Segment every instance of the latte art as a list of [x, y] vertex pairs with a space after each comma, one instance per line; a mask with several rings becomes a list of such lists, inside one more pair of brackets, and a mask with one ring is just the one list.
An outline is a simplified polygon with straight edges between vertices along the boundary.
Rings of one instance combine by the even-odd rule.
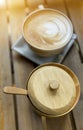
[[37, 12], [29, 17], [29, 21], [28, 18], [25, 22], [23, 30], [24, 32], [24, 36], [27, 42], [31, 45], [37, 48], [48, 50], [53, 49], [60, 48], [60, 46], [62, 46], [66, 44], [70, 40], [72, 33], [71, 29], [72, 27], [71, 23], [68, 18], [63, 15], [64, 14], [59, 14], [61, 13], [53, 10], [48, 10], [48, 9], [46, 10], [41, 10]]
[[46, 22], [42, 24], [37, 28], [36, 33], [38, 33], [39, 36], [43, 43], [44, 42], [50, 44], [55, 44], [56, 46], [56, 43], [60, 41], [65, 37], [67, 29], [66, 31], [66, 29], [64, 23], [63, 23], [59, 20], [57, 18], [53, 18], [55, 19]]

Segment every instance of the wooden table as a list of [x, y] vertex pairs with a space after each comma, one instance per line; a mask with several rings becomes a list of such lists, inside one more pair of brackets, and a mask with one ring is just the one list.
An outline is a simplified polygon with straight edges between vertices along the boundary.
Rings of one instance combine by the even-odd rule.
[[[11, 1], [13, 0], [7, 0], [3, 6], [4, 7], [0, 6], [0, 130], [47, 130], [83, 130], [83, 1], [81, 0], [17, 0]], [[66, 57], [63, 63], [64, 64], [74, 71], [78, 78], [80, 82], [81, 88], [81, 94], [80, 99], [77, 105], [73, 111], [65, 116], [58, 118], [51, 118], [43, 119], [34, 112], [26, 96], [16, 96], [8, 95], [3, 93], [3, 89], [5, 85], [11, 86], [16, 85], [14, 86], [25, 88], [26, 80], [29, 74], [36, 66], [34, 63], [27, 59], [23, 57], [19, 54], [15, 52], [11, 49], [13, 45], [18, 38], [22, 32], [22, 23], [25, 17], [28, 13], [36, 8], [37, 8], [38, 4], [44, 4], [45, 7], [48, 7], [58, 9], [64, 13], [66, 13], [71, 20], [74, 26], [74, 30], [77, 35], [77, 40]], [[46, 127], [45, 125], [46, 122]]]

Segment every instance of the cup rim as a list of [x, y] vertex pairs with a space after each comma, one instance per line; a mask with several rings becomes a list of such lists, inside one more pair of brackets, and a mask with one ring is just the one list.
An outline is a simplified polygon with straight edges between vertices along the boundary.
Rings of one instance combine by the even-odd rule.
[[[63, 48], [68, 44], [72, 37], [73, 33], [73, 26], [71, 20], [66, 16], [68, 15], [66, 15], [62, 12], [56, 9], [46, 8], [42, 8], [44, 9], [38, 9], [34, 11], [33, 11], [29, 14], [28, 15], [24, 20], [23, 24], [22, 25], [22, 34], [24, 38], [28, 45], [35, 49], [42, 51], [48, 51], [46, 52], [56, 50]], [[71, 28], [70, 36], [65, 43], [55, 48], [50, 48], [52, 49], [48, 48], [50, 49], [42, 48], [32, 45], [30, 42], [29, 43], [25, 36], [24, 31], [24, 25], [27, 19], [34, 14], [41, 11], [45, 11], [46, 10], [53, 11], [57, 12], [65, 17], [69, 23]]]

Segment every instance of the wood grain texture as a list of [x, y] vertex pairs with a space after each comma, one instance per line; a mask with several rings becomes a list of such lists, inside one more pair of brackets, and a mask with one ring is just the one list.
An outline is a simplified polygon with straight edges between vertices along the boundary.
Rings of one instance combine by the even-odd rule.
[[81, 61], [79, 55], [79, 54], [75, 45], [74, 45], [71, 50], [69, 54], [67, 56], [63, 63], [68, 66], [72, 71], [73, 69], [73, 71], [77, 76], [80, 83], [81, 89], [81, 98], [83, 99], [82, 97], [83, 93], [83, 86], [82, 88], [83, 85], [83, 81], [82, 83], [83, 77], [83, 67], [81, 63]]
[[[42, 129], [42, 126], [40, 117], [36, 114], [35, 114], [30, 105], [30, 103], [27, 97], [28, 96], [16, 96], [17, 116], [18, 120], [17, 124], [18, 122], [18, 130], [24, 130], [22, 129], [27, 130], [27, 129], [31, 130], [37, 130]], [[14, 72], [14, 77], [15, 83], [17, 87], [21, 87], [25, 89], [26, 88], [25, 84], [26, 86], [26, 81], [29, 74], [34, 67], [34, 64], [28, 60], [18, 54], [13, 51], [12, 58], [13, 58]], [[14, 10], [10, 11], [10, 23], [11, 35], [11, 39], [12, 45], [13, 45], [22, 32], [21, 29], [22, 29], [21, 26], [22, 28], [22, 23], [26, 14], [25, 13], [24, 9], [22, 10], [16, 11]], [[13, 31], [12, 29], [13, 27]]]
[[56, 6], [54, 5], [59, 4], [64, 1], [62, 0], [55, 0], [57, 1], [53, 0], [45, 0], [47, 1], [47, 5], [51, 5]]
[[47, 119], [47, 125], [48, 123], [47, 128], [49, 130], [73, 130], [72, 125], [71, 123], [69, 114], [67, 115], [62, 117], [54, 118], [56, 119], [50, 118]]
[[76, 130], [83, 130], [83, 100], [80, 100], [77, 106], [74, 110], [73, 113], [74, 111], [74, 118], [76, 125]]
[[43, 4], [44, 6], [45, 4], [45, 0], [27, 0], [27, 4], [28, 8], [33, 9], [38, 8], [38, 6]]
[[10, 53], [8, 39], [8, 31], [7, 22], [6, 15], [6, 11], [1, 11], [0, 9], [0, 26], [1, 24], [0, 29], [0, 130], [16, 130], [15, 119], [14, 103], [13, 96], [8, 96], [10, 95], [3, 94], [3, 89], [6, 84], [11, 85], [12, 85], [12, 79], [11, 68]]
[[65, 5], [64, 4], [64, 0], [47, 0], [47, 7], [56, 9], [61, 11], [66, 14], [67, 14], [66, 8], [64, 7]]
[[25, 3], [24, 0], [7, 0], [7, 3], [8, 9], [18, 9], [19, 11], [19, 8], [24, 8], [25, 7]]
[[82, 58], [82, 62], [83, 60], [83, 42], [82, 44], [83, 40], [83, 0], [65, 0], [66, 6], [69, 12], [69, 14], [72, 20], [74, 27], [76, 33], [78, 37], [77, 38], [79, 42], [81, 52]]

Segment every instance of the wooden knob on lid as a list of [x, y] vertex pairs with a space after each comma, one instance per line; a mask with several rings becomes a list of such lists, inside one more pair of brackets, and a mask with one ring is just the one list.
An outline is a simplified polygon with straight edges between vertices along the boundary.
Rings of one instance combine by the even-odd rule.
[[50, 89], [54, 91], [58, 90], [60, 85], [58, 81], [56, 80], [52, 80], [51, 82], [50, 80], [49, 87]]

